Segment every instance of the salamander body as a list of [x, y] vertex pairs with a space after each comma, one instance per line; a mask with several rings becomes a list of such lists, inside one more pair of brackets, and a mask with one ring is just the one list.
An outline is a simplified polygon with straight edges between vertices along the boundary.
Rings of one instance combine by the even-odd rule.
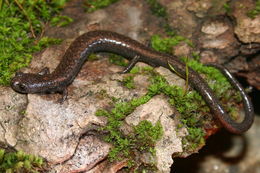
[[[142, 62], [154, 66], [161, 66], [170, 69], [169, 64], [182, 76], [186, 76], [186, 65], [175, 56], [164, 54], [156, 51], [130, 38], [114, 32], [106, 31], [91, 31], [82, 35], [75, 39], [65, 53], [59, 64], [53, 72], [50, 74], [48, 68], [44, 68], [40, 73], [36, 74], [18, 72], [11, 82], [11, 87], [16, 91], [22, 93], [43, 93], [60, 92], [64, 94], [64, 99], [66, 98], [67, 92], [66, 87], [72, 83], [90, 54], [97, 52], [109, 52], [121, 55], [130, 61], [130, 65], [124, 72], [128, 71], [133, 67], [136, 62]], [[238, 89], [243, 99], [245, 114], [244, 120], [239, 123], [235, 122], [225, 111], [216, 97], [203, 78], [195, 71], [189, 68], [188, 80], [192, 87], [198, 91], [205, 100], [214, 115], [226, 129], [233, 133], [239, 134], [248, 130], [253, 122], [254, 117], [253, 108], [250, 100], [241, 86], [227, 70], [220, 66], [214, 66], [221, 70], [227, 77], [233, 86]]]

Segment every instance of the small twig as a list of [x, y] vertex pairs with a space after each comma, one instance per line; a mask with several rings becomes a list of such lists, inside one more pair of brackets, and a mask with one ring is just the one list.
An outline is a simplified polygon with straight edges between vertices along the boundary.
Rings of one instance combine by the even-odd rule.
[[33, 38], [37, 38], [36, 37], [32, 24], [31, 20], [27, 14], [27, 13], [22, 6], [17, 0], [14, 0], [18, 7], [21, 9], [28, 21], [30, 26], [30, 28]]
[[172, 71], [174, 71], [179, 77], [183, 78], [183, 76], [175, 70], [175, 69], [169, 62], [168, 60], [168, 65]]
[[34, 44], [38, 44], [39, 40], [40, 41], [44, 34], [46, 29], [46, 25], [49, 23], [46, 23], [42, 25], [43, 27], [39, 36], [36, 40], [35, 38]]
[[[188, 90], [188, 80], [189, 74], [188, 76], [189, 70], [187, 63], [185, 63], [185, 87], [184, 94], [185, 96]], [[168, 60], [168, 65], [172, 71], [174, 71], [179, 77], [184, 78], [184, 76], [175, 70], [173, 66], [169, 63], [169, 62]]]
[[187, 64], [188, 58], [189, 57], [186, 57], [185, 68], [186, 79], [185, 84], [185, 90], [184, 95], [186, 95], [188, 90], [188, 86], [189, 80], [188, 82], [189, 76], [189, 68]]

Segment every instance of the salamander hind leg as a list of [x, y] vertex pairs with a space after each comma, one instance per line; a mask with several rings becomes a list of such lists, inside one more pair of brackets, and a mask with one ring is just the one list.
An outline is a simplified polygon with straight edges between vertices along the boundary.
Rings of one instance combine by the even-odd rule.
[[67, 88], [61, 88], [58, 92], [63, 96], [57, 100], [58, 103], [63, 104], [63, 102], [67, 99], [68, 93], [68, 92]]
[[129, 63], [127, 67], [121, 72], [118, 73], [123, 74], [130, 72], [131, 70], [139, 60], [140, 58], [140, 56], [136, 55]]

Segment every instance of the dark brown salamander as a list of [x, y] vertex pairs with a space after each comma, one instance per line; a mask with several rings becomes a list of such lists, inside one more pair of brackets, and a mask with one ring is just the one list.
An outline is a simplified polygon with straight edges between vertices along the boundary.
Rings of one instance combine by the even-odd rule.
[[[170, 69], [169, 64], [175, 68], [173, 69], [183, 76], [186, 76], [185, 64], [176, 57], [158, 52], [151, 49], [138, 42], [127, 37], [110, 31], [91, 31], [80, 36], [72, 43], [65, 53], [60, 63], [52, 73], [49, 73], [48, 68], [44, 68], [39, 74], [24, 73], [18, 72], [11, 82], [11, 85], [14, 90], [21, 93], [42, 93], [59, 92], [63, 93], [65, 100], [67, 93], [66, 87], [71, 84], [90, 54], [94, 52], [110, 52], [121, 55], [131, 61], [130, 64], [123, 72], [127, 72], [134, 66], [136, 62], [143, 62], [153, 66], [161, 66]], [[245, 110], [245, 116], [243, 121], [239, 123], [232, 120], [228, 114], [227, 114], [214, 94], [202, 77], [198, 73], [191, 69], [189, 71], [188, 79], [192, 86], [194, 88], [201, 94], [215, 116], [228, 131], [239, 134], [248, 130], [252, 123], [254, 118], [253, 108], [251, 102], [242, 88], [227, 70], [219, 66], [215, 66], [218, 68], [225, 74], [236, 89], [238, 89], [242, 96]]]

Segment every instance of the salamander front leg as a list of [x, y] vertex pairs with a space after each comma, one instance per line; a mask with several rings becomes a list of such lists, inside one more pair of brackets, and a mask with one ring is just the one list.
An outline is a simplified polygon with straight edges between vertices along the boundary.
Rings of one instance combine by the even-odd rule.
[[41, 75], [45, 75], [50, 73], [50, 71], [48, 67], [45, 67], [37, 74]]
[[140, 58], [139, 54], [138, 56], [137, 54], [129, 63], [127, 67], [121, 72], [118, 73], [124, 74], [130, 72], [131, 70], [139, 60]]

